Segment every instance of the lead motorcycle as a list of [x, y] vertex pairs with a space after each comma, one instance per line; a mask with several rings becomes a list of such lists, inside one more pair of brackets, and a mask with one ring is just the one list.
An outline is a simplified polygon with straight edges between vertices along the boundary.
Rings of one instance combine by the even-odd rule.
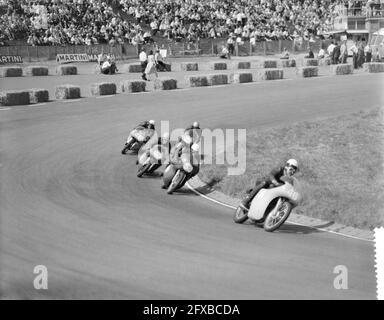
[[249, 210], [246, 213], [241, 207], [237, 207], [233, 217], [235, 223], [243, 223], [249, 218], [257, 224], [263, 226], [264, 230], [270, 232], [274, 231], [280, 227], [288, 218], [293, 208], [297, 206], [302, 201], [302, 197], [296, 186], [298, 185], [298, 181], [293, 177], [288, 178], [283, 176], [280, 180], [285, 180], [283, 184], [276, 187], [261, 189], [252, 200]]
[[161, 152], [159, 149], [159, 145], [155, 145], [148, 151], [148, 155], [146, 152], [139, 160], [139, 166], [137, 174], [137, 177], [141, 177], [145, 174], [150, 174], [152, 173], [159, 168], [162, 164], [162, 159], [163, 157]]
[[128, 137], [123, 149], [122, 148], [121, 154], [125, 154], [129, 151], [137, 151], [151, 138], [154, 133], [153, 129], [140, 128], [136, 128], [134, 129], [133, 129]]

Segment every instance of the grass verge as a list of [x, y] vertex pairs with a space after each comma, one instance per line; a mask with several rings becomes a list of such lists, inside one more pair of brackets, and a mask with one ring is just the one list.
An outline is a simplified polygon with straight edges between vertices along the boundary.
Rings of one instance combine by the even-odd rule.
[[236, 197], [243, 197], [246, 189], [254, 184], [255, 179], [264, 175], [273, 167], [282, 163], [289, 158], [296, 158], [300, 165], [300, 170], [296, 175], [300, 182], [304, 200], [301, 206], [295, 209], [296, 213], [337, 222], [350, 226], [365, 229], [371, 229], [384, 224], [384, 108], [376, 108], [356, 113], [314, 121], [306, 121], [287, 126], [277, 127], [260, 130], [247, 130], [247, 161], [246, 172], [239, 176], [227, 176], [225, 165], [203, 165], [199, 174], [202, 180], [225, 194]]

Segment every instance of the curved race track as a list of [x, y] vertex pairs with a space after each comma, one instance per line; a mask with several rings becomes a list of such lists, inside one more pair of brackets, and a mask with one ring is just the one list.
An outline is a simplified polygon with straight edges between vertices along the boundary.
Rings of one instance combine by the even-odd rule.
[[[384, 78], [380, 75], [358, 75], [352, 76], [275, 82], [127, 95], [104, 98], [85, 98], [71, 103], [53, 102], [39, 106], [23, 106], [0, 110], [1, 134], [1, 298], [117, 298], [140, 299], [205, 299], [314, 298], [375, 299], [373, 243], [351, 239], [298, 226], [286, 225], [272, 235], [250, 224], [234, 225], [230, 210], [207, 201], [188, 191], [169, 196], [161, 189], [159, 178], [136, 179], [135, 156], [121, 156], [120, 151], [129, 129], [142, 119], [170, 120], [173, 128], [183, 127], [198, 118], [203, 126], [229, 128], [265, 126], [344, 113], [382, 105], [380, 89]], [[37, 291], [33, 289], [33, 268], [37, 265], [46, 265], [49, 273], [49, 289]], [[348, 290], [334, 290], [334, 269], [336, 265], [345, 265], [349, 270]]]

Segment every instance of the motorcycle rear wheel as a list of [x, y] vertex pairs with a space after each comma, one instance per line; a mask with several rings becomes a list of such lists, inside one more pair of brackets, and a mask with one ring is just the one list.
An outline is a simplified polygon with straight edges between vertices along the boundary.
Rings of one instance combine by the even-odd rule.
[[240, 224], [245, 222], [248, 218], [247, 212], [243, 212], [245, 211], [239, 206], [238, 206], [235, 211], [233, 217], [234, 222]]
[[286, 220], [289, 216], [291, 212], [292, 208], [292, 204], [288, 201], [285, 199], [282, 200], [284, 201], [280, 204], [279, 208], [274, 207], [267, 215], [265, 219], [264, 226], [264, 230], [270, 232], [272, 232], [279, 228]]

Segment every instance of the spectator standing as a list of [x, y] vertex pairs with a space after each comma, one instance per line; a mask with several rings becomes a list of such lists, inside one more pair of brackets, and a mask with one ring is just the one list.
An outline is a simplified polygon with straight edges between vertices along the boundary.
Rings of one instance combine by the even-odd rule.
[[339, 59], [341, 54], [341, 48], [338, 42], [336, 42], [335, 47], [334, 47], [332, 55], [333, 59], [332, 64], [337, 64], [339, 63]]
[[369, 44], [368, 42], [364, 49], [365, 57], [365, 62], [371, 62], [372, 58], [372, 49]]
[[358, 67], [357, 59], [358, 55], [358, 49], [356, 41], [354, 41], [352, 47], [351, 46], [351, 51], [353, 55], [353, 63], [354, 69], [357, 69]]
[[150, 51], [147, 60], [148, 62], [145, 71], [145, 80], [149, 81], [149, 78], [151, 74], [155, 74], [157, 79], [158, 76], [156, 68], [156, 63], [153, 51], [151, 49]]
[[144, 47], [143, 47], [140, 52], [139, 57], [140, 62], [142, 71], [142, 76], [143, 80], [147, 80], [145, 72], [147, 65], [148, 61], [146, 51]]
[[341, 53], [340, 58], [342, 64], [343, 64], [347, 63], [348, 53], [348, 51], [346, 41], [343, 41], [340, 48], [340, 55]]
[[358, 69], [359, 67], [360, 69], [363, 65], [365, 59], [364, 54], [364, 46], [362, 42], [358, 45], [357, 62]]
[[288, 52], [287, 48], [284, 48], [283, 52], [280, 58], [281, 59], [289, 59], [289, 50]]
[[373, 62], [381, 62], [381, 57], [379, 52], [379, 48], [376, 48], [375, 53], [373, 55]]
[[227, 41], [227, 44], [230, 56], [231, 55], [233, 55], [234, 51], [234, 40], [232, 35], [230, 35]]
[[166, 70], [166, 66], [164, 62], [163, 63], [163, 58], [161, 54], [159, 49], [156, 49], [155, 57], [155, 61], [156, 65], [158, 71], [164, 71]]

